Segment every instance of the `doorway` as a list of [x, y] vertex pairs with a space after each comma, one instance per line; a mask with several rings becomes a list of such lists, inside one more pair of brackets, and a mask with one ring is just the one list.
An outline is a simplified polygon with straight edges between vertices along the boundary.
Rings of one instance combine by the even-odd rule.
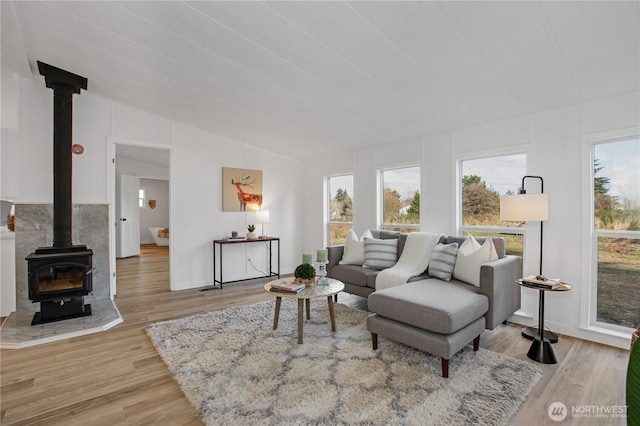
[[139, 207], [139, 242], [141, 246], [147, 246], [168, 247], [170, 240], [169, 215], [169, 181], [164, 179], [159, 179], [139, 178], [138, 191], [136, 201]]
[[[170, 231], [170, 179], [171, 149], [165, 146], [111, 138], [111, 154], [109, 169], [111, 231], [110, 263], [113, 273], [111, 277], [111, 296], [117, 295], [118, 283], [122, 278], [122, 284], [131, 271], [131, 266], [137, 263], [141, 265], [151, 256], [155, 256], [154, 262], [166, 262], [162, 269], [167, 270], [167, 278], [159, 281], [163, 291], [171, 290], [171, 281], [169, 277], [171, 244]], [[144, 274], [143, 268], [134, 274]], [[164, 254], [160, 258], [156, 256], [160, 251]], [[148, 250], [154, 247], [158, 250]]]

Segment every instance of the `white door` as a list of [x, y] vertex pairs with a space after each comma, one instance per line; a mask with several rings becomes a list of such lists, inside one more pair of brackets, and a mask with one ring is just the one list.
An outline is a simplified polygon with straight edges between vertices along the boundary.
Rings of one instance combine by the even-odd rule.
[[139, 184], [139, 177], [130, 175], [120, 174], [116, 176], [116, 257], [121, 258], [140, 255], [140, 214], [138, 202]]

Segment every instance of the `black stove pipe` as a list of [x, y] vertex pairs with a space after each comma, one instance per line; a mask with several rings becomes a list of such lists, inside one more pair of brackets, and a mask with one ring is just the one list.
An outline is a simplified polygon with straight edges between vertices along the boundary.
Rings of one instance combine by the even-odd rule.
[[53, 89], [54, 93], [53, 154], [53, 179], [54, 183], [53, 202], [53, 247], [72, 247], [72, 115], [73, 111], [72, 98], [74, 93], [79, 94], [81, 89], [87, 89], [87, 79], [77, 75], [38, 61], [39, 73], [45, 77], [46, 87]]

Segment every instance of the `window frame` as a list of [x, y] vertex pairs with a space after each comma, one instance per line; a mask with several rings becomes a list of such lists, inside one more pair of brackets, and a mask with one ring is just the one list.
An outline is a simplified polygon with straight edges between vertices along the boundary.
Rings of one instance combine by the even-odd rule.
[[402, 169], [417, 168], [419, 173], [418, 184], [418, 190], [422, 199], [423, 192], [422, 189], [422, 180], [423, 174], [421, 164], [412, 163], [410, 164], [406, 164], [379, 168], [377, 171], [377, 198], [377, 217], [378, 229], [382, 230], [395, 231], [395, 229], [388, 229], [385, 227], [394, 228], [403, 228], [413, 230], [413, 232], [420, 232], [423, 218], [422, 212], [423, 210], [422, 200], [421, 203], [421, 210], [419, 220], [417, 224], [389, 223], [384, 222], [384, 182], [383, 175], [385, 171], [398, 170]]
[[584, 241], [589, 242], [583, 245], [583, 257], [586, 261], [584, 266], [583, 275], [587, 284], [587, 291], [582, 291], [580, 327], [614, 337], [629, 337], [634, 329], [618, 325], [598, 321], [597, 317], [598, 287], [598, 241], [599, 237], [640, 239], [640, 231], [601, 230], [595, 228], [594, 167], [595, 156], [594, 149], [595, 145], [636, 138], [640, 138], [640, 127], [583, 135], [583, 153], [582, 157], [583, 171], [583, 211]]
[[[325, 207], [324, 209], [326, 217], [325, 226], [325, 246], [331, 245], [331, 229], [332, 225], [343, 226], [350, 226], [353, 230], [354, 222], [354, 215], [351, 216], [351, 221], [347, 222], [343, 221], [332, 221], [330, 209], [331, 205], [331, 186], [330, 182], [332, 178], [346, 177], [351, 176], [352, 184], [355, 187], [355, 174], [351, 172], [349, 173], [339, 173], [325, 176]], [[352, 201], [352, 208], [354, 212], [356, 203], [355, 198], [355, 188], [352, 191], [354, 193], [349, 195]]]
[[527, 243], [528, 224], [522, 227], [481, 226], [464, 225], [462, 198], [462, 188], [463, 168], [462, 163], [465, 161], [487, 159], [485, 158], [503, 157], [517, 155], [525, 155], [525, 169], [522, 176], [526, 175], [528, 153], [525, 147], [518, 146], [510, 149], [496, 150], [471, 153], [460, 155], [455, 158], [456, 183], [455, 186], [456, 190], [455, 207], [455, 218], [456, 222], [455, 227], [459, 236], [463, 236], [467, 233], [488, 233], [518, 235], [522, 235], [523, 258], [523, 268], [528, 268], [527, 256], [524, 253]]
[[146, 190], [143, 188], [139, 188], [138, 191], [138, 205], [140, 209], [146, 209]]

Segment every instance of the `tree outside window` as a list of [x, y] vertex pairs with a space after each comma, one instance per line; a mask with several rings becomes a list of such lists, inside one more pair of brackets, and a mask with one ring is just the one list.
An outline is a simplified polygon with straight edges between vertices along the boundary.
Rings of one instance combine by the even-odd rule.
[[593, 170], [593, 201], [592, 258], [597, 270], [595, 280], [596, 311], [595, 316], [597, 322], [633, 329], [640, 325], [640, 138], [625, 139], [593, 144], [592, 166]]
[[476, 236], [499, 236], [505, 239], [507, 254], [523, 256], [523, 236], [525, 229], [525, 223], [500, 221], [500, 196], [518, 193], [522, 178], [526, 174], [525, 163], [526, 158], [525, 154], [513, 154], [465, 160], [460, 162], [461, 174], [461, 228], [463, 234], [470, 233]]
[[382, 229], [406, 232], [413, 232], [419, 230], [420, 224], [420, 167], [407, 167], [405, 168], [390, 169], [381, 171], [382, 197]]
[[337, 245], [344, 244], [348, 231], [353, 227], [353, 175], [344, 175], [342, 176], [334, 176], [328, 178], [328, 215], [327, 240], [329, 245]]

